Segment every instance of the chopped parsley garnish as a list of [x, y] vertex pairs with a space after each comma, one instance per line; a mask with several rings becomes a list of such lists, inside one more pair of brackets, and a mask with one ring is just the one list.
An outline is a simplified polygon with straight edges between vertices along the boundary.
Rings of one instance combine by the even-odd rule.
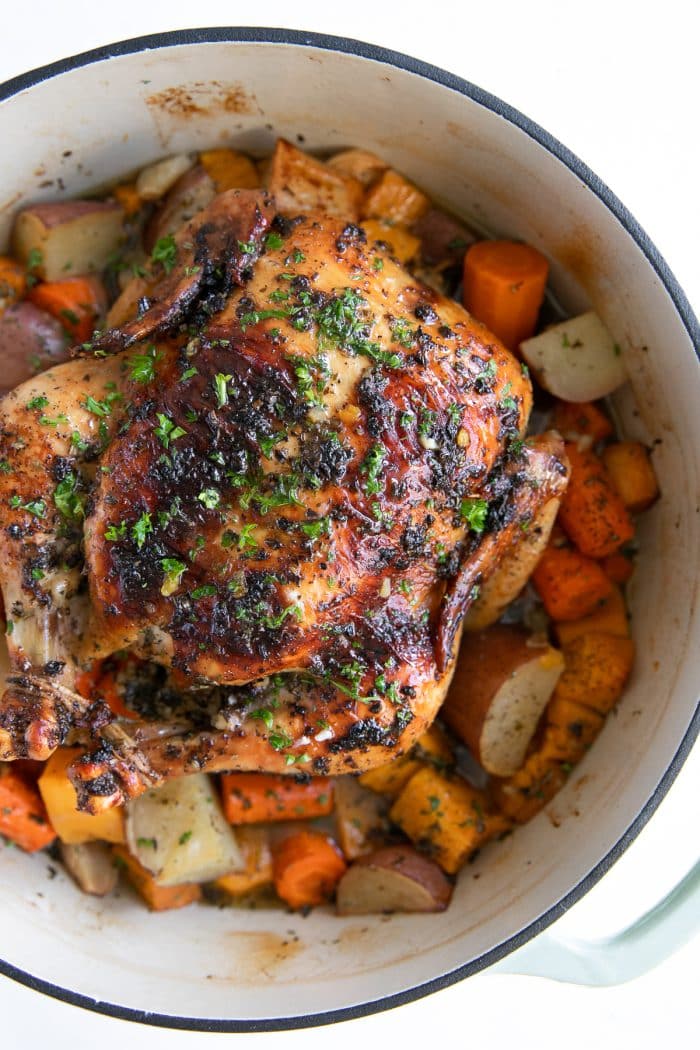
[[127, 523], [123, 521], [118, 525], [110, 524], [105, 531], [105, 538], [112, 543], [126, 538], [127, 530]]
[[10, 474], [12, 471], [9, 461], [3, 458], [0, 462], [0, 473], [6, 474]]
[[146, 540], [147, 535], [153, 532], [153, 528], [151, 518], [151, 514], [144, 511], [131, 528], [131, 535], [136, 543], [138, 550], [142, 548]]
[[303, 523], [300, 526], [301, 531], [310, 539], [315, 541], [323, 534], [328, 534], [330, 530], [330, 518], [326, 516], [315, 521]]
[[263, 616], [261, 619], [262, 624], [269, 629], [278, 629], [291, 614], [300, 622], [303, 617], [301, 606], [293, 604], [284, 608], [276, 615], [268, 614]]
[[167, 450], [172, 442], [185, 435], [186, 431], [181, 427], [177, 425], [166, 415], [159, 413], [157, 414], [158, 424], [154, 429], [155, 434], [159, 439], [163, 447]]
[[186, 369], [182, 374], [180, 378], [179, 382], [185, 382], [191, 378], [198, 373], [198, 369], [193, 366]]
[[420, 421], [418, 427], [418, 433], [423, 436], [429, 436], [437, 420], [437, 415], [435, 411], [428, 409], [421, 409], [420, 416]]
[[189, 592], [192, 599], [197, 600], [202, 598], [214, 596], [217, 592], [217, 587], [213, 584], [205, 584]]
[[327, 359], [323, 353], [310, 358], [287, 356], [287, 360], [292, 364], [299, 392], [304, 399], [313, 405], [323, 404], [319, 395], [325, 390], [325, 381], [330, 375]]
[[369, 451], [359, 468], [361, 474], [365, 475], [366, 479], [363, 484], [364, 491], [370, 495], [375, 495], [381, 492], [383, 487], [379, 479], [380, 474], [382, 470], [386, 456], [386, 450], [383, 445], [375, 444]]
[[213, 383], [218, 408], [221, 408], [228, 404], [228, 389], [227, 384], [233, 377], [229, 374], [217, 373], [214, 378]]
[[298, 264], [305, 261], [305, 254], [298, 248], [294, 250], [292, 258], [294, 263]]
[[101, 401], [96, 399], [91, 395], [87, 395], [85, 401], [80, 403], [88, 412], [101, 418], [109, 416], [111, 412], [111, 403], [115, 398], [107, 398]]
[[491, 358], [479, 374], [477, 374], [474, 380], [474, 386], [477, 392], [481, 394], [489, 392], [492, 386], [492, 381], [496, 376], [497, 371], [495, 361]]
[[193, 833], [192, 830], [187, 830], [181, 834], [178, 841], [179, 845], [185, 845], [191, 838]]
[[201, 491], [196, 498], [208, 509], [214, 509], [219, 505], [221, 497], [219, 492], [212, 488]]
[[248, 717], [254, 719], [262, 721], [267, 729], [272, 729], [273, 723], [273, 716], [272, 711], [266, 708], [259, 708], [249, 713]]
[[270, 232], [265, 239], [265, 247], [269, 250], [276, 250], [283, 247], [284, 241], [282, 237], [277, 232]]
[[163, 356], [154, 345], [149, 346], [144, 354], [136, 354], [130, 360], [131, 369], [130, 378], [134, 381], [141, 384], [146, 384], [152, 382], [155, 377], [155, 365]]
[[291, 746], [293, 742], [292, 738], [284, 732], [279, 730], [270, 733], [268, 739], [271, 747], [276, 751], [280, 751]]
[[43, 254], [39, 248], [33, 248], [29, 251], [26, 263], [27, 275], [27, 284], [31, 289], [38, 281], [35, 271], [43, 266]]
[[89, 447], [89, 443], [83, 439], [78, 431], [73, 431], [71, 435], [71, 446], [76, 448], [80, 452], [85, 452]]
[[397, 342], [405, 348], [409, 349], [414, 345], [415, 339], [415, 333], [410, 324], [403, 319], [395, 319], [391, 325], [391, 334], [394, 341]]
[[44, 518], [46, 511], [46, 505], [43, 499], [31, 500], [23, 504], [20, 496], [12, 496], [9, 501], [10, 506], [14, 509], [20, 509], [25, 511], [38, 518]]
[[36, 396], [26, 403], [26, 407], [31, 410], [36, 409], [43, 409], [50, 404], [48, 398], [43, 395]]
[[71, 520], [82, 518], [84, 514], [84, 496], [77, 491], [78, 479], [77, 475], [71, 472], [66, 475], [57, 486], [54, 492], [54, 502], [57, 509], [64, 518]]
[[140, 848], [151, 848], [155, 850], [157, 847], [157, 841], [155, 838], [139, 837], [137, 839], [137, 846]]
[[[256, 526], [253, 523], [244, 525], [240, 532], [237, 547], [239, 551], [244, 551], [257, 548], [258, 544], [256, 539], [252, 534]], [[222, 546], [224, 546], [222, 537]]]
[[166, 274], [170, 273], [175, 265], [177, 253], [177, 248], [174, 237], [170, 234], [157, 240], [151, 254], [152, 261], [161, 263]]
[[373, 269], [376, 271], [382, 271], [384, 266], [384, 262], [382, 258], [376, 256], [373, 260]]
[[256, 250], [256, 245], [254, 241], [243, 242], [239, 240], [237, 243], [238, 249], [244, 254], [254, 254]]
[[288, 311], [284, 310], [271, 310], [250, 311], [241, 315], [240, 320], [241, 326], [244, 331], [248, 327], [256, 324], [264, 320], [272, 318], [277, 319], [286, 319], [289, 315]]
[[186, 564], [174, 558], [161, 558], [161, 564], [164, 574], [164, 578], [160, 593], [167, 597], [171, 595], [176, 591], [187, 568]]
[[488, 502], [484, 499], [478, 498], [462, 499], [460, 510], [461, 517], [467, 524], [470, 530], [476, 533], [480, 533], [484, 531], [488, 510]]

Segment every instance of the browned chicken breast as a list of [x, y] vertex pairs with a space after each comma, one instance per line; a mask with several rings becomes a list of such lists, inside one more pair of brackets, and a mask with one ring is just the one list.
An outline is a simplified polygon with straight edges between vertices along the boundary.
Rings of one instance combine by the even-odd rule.
[[[0, 706], [0, 758], [43, 757], [71, 735], [96, 738], [94, 752], [72, 770], [84, 806], [96, 810], [187, 771], [232, 769], [339, 773], [368, 768], [409, 747], [432, 721], [449, 685], [463, 615], [490, 574], [544, 504], [561, 496], [568, 475], [560, 440], [553, 435], [522, 443], [531, 405], [531, 384], [517, 360], [458, 304], [419, 282], [358, 227], [326, 215], [281, 216], [262, 190], [224, 192], [178, 235], [170, 256], [112, 311], [126, 322], [105, 333], [86, 355], [37, 377], [5, 397], [0, 409], [0, 579], [8, 617], [14, 674]], [[87, 709], [74, 690], [80, 670], [120, 649], [164, 667], [184, 699], [174, 715], [153, 721], [116, 723], [100, 703]]]

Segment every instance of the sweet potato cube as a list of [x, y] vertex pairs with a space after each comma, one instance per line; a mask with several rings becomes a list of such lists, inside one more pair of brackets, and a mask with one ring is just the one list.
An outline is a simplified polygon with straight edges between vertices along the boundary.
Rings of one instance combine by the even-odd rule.
[[68, 767], [84, 752], [78, 747], [60, 747], [51, 755], [38, 781], [38, 786], [52, 824], [62, 842], [72, 845], [99, 840], [120, 844], [125, 841], [124, 812], [122, 806], [108, 809], [96, 815], [78, 810], [76, 791], [68, 776]]
[[530, 820], [550, 801], [565, 783], [567, 775], [560, 759], [535, 751], [527, 759], [521, 770], [509, 778], [495, 781], [493, 787], [494, 800], [500, 811], [506, 818], [521, 824]]
[[620, 496], [626, 508], [633, 513], [639, 513], [649, 508], [659, 496], [659, 488], [656, 476], [648, 451], [641, 443], [629, 441], [611, 444], [603, 450], [602, 459], [614, 487]]
[[634, 644], [632, 639], [603, 633], [587, 633], [579, 636], [564, 647], [565, 669], [557, 685], [554, 698], [579, 703], [603, 715], [609, 712], [621, 696], [632, 669], [634, 658]]
[[414, 774], [426, 763], [441, 768], [445, 768], [452, 764], [453, 758], [452, 750], [446, 735], [437, 725], [433, 724], [416, 743], [408, 754], [391, 760], [387, 764], [365, 772], [359, 778], [359, 784], [376, 792], [395, 799]]
[[362, 219], [373, 218], [409, 226], [417, 221], [430, 207], [430, 199], [400, 174], [392, 169], [388, 169], [382, 175], [370, 188], [365, 196], [362, 208]]
[[200, 153], [199, 162], [213, 181], [218, 194], [230, 189], [250, 189], [257, 188], [260, 184], [260, 179], [256, 168], [250, 158], [244, 154], [230, 149], [215, 149]]
[[427, 766], [413, 776], [390, 810], [390, 819], [398, 825], [420, 850], [429, 854], [446, 873], [455, 874], [474, 852], [493, 838], [510, 828], [504, 816], [488, 812], [485, 795], [457, 776], [450, 778]]
[[629, 626], [624, 598], [619, 587], [614, 586], [606, 598], [588, 615], [576, 620], [555, 623], [554, 628], [557, 639], [560, 645], [566, 645], [581, 635], [592, 633], [601, 633], [624, 637], [629, 636]]

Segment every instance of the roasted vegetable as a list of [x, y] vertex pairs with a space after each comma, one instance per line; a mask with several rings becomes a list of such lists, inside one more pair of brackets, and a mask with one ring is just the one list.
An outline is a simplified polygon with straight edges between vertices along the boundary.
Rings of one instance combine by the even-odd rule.
[[28, 783], [8, 764], [0, 764], [0, 833], [27, 852], [32, 852], [44, 848], [54, 840], [56, 835], [41, 798], [34, 786]]
[[69, 276], [102, 271], [123, 240], [123, 211], [118, 203], [87, 200], [68, 201], [33, 205], [20, 212], [15, 221], [13, 233], [13, 251], [22, 262], [32, 267], [32, 272], [48, 281], [57, 281]]
[[543, 387], [558, 398], [571, 402], [588, 402], [607, 396], [624, 383], [627, 378], [619, 346], [595, 313], [589, 312], [548, 328], [538, 335], [521, 342], [520, 349], [523, 357]]
[[357, 222], [363, 193], [361, 183], [356, 179], [332, 168], [298, 149], [283, 139], [278, 139], [265, 180], [268, 190], [274, 196], [277, 206], [282, 213], [291, 215], [318, 212], [339, 216], [350, 222]]
[[579, 619], [555, 623], [554, 628], [557, 639], [560, 645], [566, 645], [581, 635], [592, 633], [602, 633], [625, 637], [629, 635], [629, 625], [624, 598], [618, 586], [612, 586], [609, 594], [596, 607], [593, 612]]
[[71, 845], [61, 842], [60, 847], [61, 860], [68, 871], [83, 892], [96, 896], [106, 896], [115, 889], [118, 881], [118, 872], [112, 851], [109, 846], [102, 842], [89, 842]]
[[445, 910], [452, 895], [452, 885], [436, 863], [407, 846], [390, 846], [359, 858], [345, 873], [338, 884], [336, 900], [337, 912], [342, 915], [377, 914], [391, 912], [436, 912]]
[[389, 823], [387, 817], [389, 805], [387, 797], [363, 787], [355, 777], [346, 775], [335, 779], [335, 817], [338, 839], [345, 856], [351, 860], [371, 851], [384, 843], [389, 834]]
[[360, 149], [349, 149], [336, 154], [329, 158], [327, 162], [328, 166], [334, 170], [357, 180], [366, 189], [379, 178], [388, 167], [387, 163], [373, 153]]
[[396, 797], [410, 779], [423, 765], [428, 764], [443, 769], [449, 767], [453, 761], [453, 755], [448, 739], [438, 725], [434, 723], [419, 740], [409, 754], [397, 757], [386, 764], [366, 772], [359, 777], [359, 782], [362, 786], [390, 797]]
[[532, 583], [539, 594], [549, 616], [560, 621], [577, 620], [590, 614], [610, 595], [612, 588], [611, 582], [599, 563], [577, 551], [564, 547], [548, 547], [543, 553], [532, 575]]
[[128, 846], [132, 854], [155, 878], [160, 886], [170, 886], [184, 883], [209, 881], [234, 871], [243, 870], [245, 865], [235, 835], [225, 819], [209, 778], [203, 773], [176, 779], [144, 794], [129, 805], [126, 825]]
[[409, 263], [417, 255], [420, 245], [419, 241], [405, 226], [387, 223], [376, 219], [364, 219], [361, 227], [365, 230], [368, 246], [378, 242], [387, 246], [392, 254], [403, 264]]
[[510, 825], [504, 817], [489, 810], [486, 796], [459, 777], [448, 777], [427, 766], [413, 776], [392, 806], [390, 817], [412, 841], [416, 847], [436, 861], [445, 872], [453, 875], [479, 849], [489, 841], [508, 830]]
[[562, 501], [558, 519], [569, 537], [582, 553], [591, 558], [603, 558], [613, 553], [631, 540], [634, 534], [634, 525], [600, 458], [592, 450], [580, 450], [575, 444], [567, 444], [566, 450], [571, 466], [571, 477]]
[[288, 776], [257, 773], [232, 773], [221, 776], [221, 791], [224, 810], [227, 820], [234, 825], [316, 818], [333, 812], [334, 783], [330, 778], [314, 777], [307, 781], [299, 780], [293, 775]]
[[653, 466], [648, 452], [642, 443], [627, 441], [610, 444], [604, 450], [601, 458], [614, 487], [628, 510], [633, 513], [639, 513], [649, 508], [659, 496], [659, 487]]
[[244, 869], [218, 877], [213, 884], [231, 897], [239, 897], [272, 883], [272, 858], [269, 830], [263, 826], [245, 826], [237, 829], [236, 838], [243, 859]]
[[144, 231], [144, 248], [149, 255], [158, 241], [175, 233], [195, 215], [210, 204], [216, 193], [214, 181], [201, 165], [196, 165], [184, 174], [173, 186], [153, 214]]
[[362, 206], [362, 219], [372, 218], [408, 226], [418, 221], [430, 206], [429, 198], [414, 185], [393, 169], [386, 169], [365, 194]]
[[457, 667], [450, 690], [441, 710], [441, 717], [468, 747], [486, 771], [496, 776], [508, 776], [517, 771], [523, 763], [527, 748], [564, 667], [562, 654], [546, 644], [531, 638], [526, 631], [511, 625], [496, 625], [485, 631], [465, 636], [458, 659]]
[[531, 246], [517, 242], [488, 240], [475, 243], [468, 250], [464, 258], [463, 302], [468, 311], [513, 350], [535, 331], [540, 308], [543, 301], [549, 266], [546, 258]]
[[600, 408], [594, 402], [586, 402], [578, 403], [563, 401], [558, 401], [555, 406], [552, 417], [552, 425], [568, 442], [585, 443], [589, 445], [612, 436], [614, 429], [612, 423]]
[[176, 184], [181, 177], [193, 167], [194, 157], [190, 154], [178, 154], [158, 161], [142, 169], [139, 173], [135, 183], [135, 189], [138, 196], [142, 201], [150, 202], [160, 200]]
[[78, 809], [76, 791], [68, 776], [68, 767], [84, 753], [80, 747], [60, 747], [50, 756], [38, 781], [38, 786], [52, 824], [61, 840], [70, 845], [76, 845], [92, 841], [101, 840], [113, 843], [121, 843], [125, 840], [123, 811], [122, 807], [105, 810], [96, 816]]
[[8, 308], [23, 298], [27, 287], [27, 270], [15, 260], [7, 256], [0, 256], [0, 316]]
[[245, 154], [229, 149], [215, 149], [200, 153], [199, 162], [212, 180], [218, 193], [231, 189], [257, 188], [260, 184], [259, 176], [254, 164]]
[[606, 633], [593, 632], [580, 635], [564, 646], [565, 669], [558, 683], [556, 693], [557, 698], [569, 700], [582, 704], [602, 714], [607, 714], [619, 699], [631, 672], [634, 658], [634, 644], [632, 639]]
[[62, 325], [72, 343], [83, 343], [88, 340], [99, 323], [106, 308], [107, 299], [104, 287], [98, 277], [91, 275], [84, 277], [72, 277], [53, 282], [39, 283], [30, 290], [27, 297], [35, 305], [55, 317]]
[[113, 851], [116, 864], [143, 899], [152, 911], [161, 911], [178, 909], [200, 900], [202, 896], [201, 886], [196, 883], [186, 883], [170, 886], [160, 885], [153, 876], [125, 847], [115, 846]]
[[297, 909], [316, 906], [331, 897], [339, 880], [345, 872], [347, 866], [341, 852], [331, 838], [318, 832], [303, 830], [287, 836], [273, 846], [273, 876], [275, 889], [279, 897], [292, 908]]
[[30, 303], [23, 301], [6, 309], [0, 316], [0, 355], [4, 364], [0, 380], [0, 394], [10, 390], [38, 372], [69, 358], [69, 341], [62, 325], [47, 313]]

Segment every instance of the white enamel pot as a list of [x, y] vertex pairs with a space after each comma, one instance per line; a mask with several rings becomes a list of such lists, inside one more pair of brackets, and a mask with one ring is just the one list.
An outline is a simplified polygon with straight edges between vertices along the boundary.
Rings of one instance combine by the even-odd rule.
[[[591, 305], [602, 315], [622, 348], [632, 387], [616, 404], [625, 433], [651, 442], [664, 496], [640, 522], [641, 555], [630, 593], [638, 655], [634, 675], [618, 712], [547, 812], [463, 870], [452, 905], [442, 916], [342, 918], [318, 910], [305, 919], [278, 911], [219, 910], [203, 906], [153, 916], [128, 894], [101, 902], [81, 895], [62, 873], [51, 876], [46, 860], [6, 848], [0, 856], [1, 971], [48, 994], [121, 1017], [165, 1025], [224, 1031], [292, 1027], [351, 1017], [408, 1001], [503, 959], [541, 931], [596, 882], [644, 825], [670, 785], [698, 730], [700, 528], [696, 509], [700, 490], [700, 376], [697, 321], [659, 254], [623, 206], [580, 161], [527, 118], [467, 82], [415, 60], [355, 42], [280, 30], [220, 29], [165, 34], [110, 46], [19, 77], [0, 89], [0, 139], [9, 144], [0, 175], [0, 243], [22, 202], [81, 194], [166, 153], [230, 143], [263, 152], [279, 134], [313, 149], [361, 145], [387, 158], [435, 198], [494, 232], [527, 240], [551, 258], [553, 287], [566, 308], [574, 313]], [[694, 906], [690, 881], [657, 913], [654, 946], [679, 937]], [[616, 945], [613, 978], [629, 976], [649, 959], [649, 923]], [[595, 954], [584, 959], [552, 944], [554, 976], [597, 981]], [[517, 971], [547, 972], [534, 950], [500, 964]]]

